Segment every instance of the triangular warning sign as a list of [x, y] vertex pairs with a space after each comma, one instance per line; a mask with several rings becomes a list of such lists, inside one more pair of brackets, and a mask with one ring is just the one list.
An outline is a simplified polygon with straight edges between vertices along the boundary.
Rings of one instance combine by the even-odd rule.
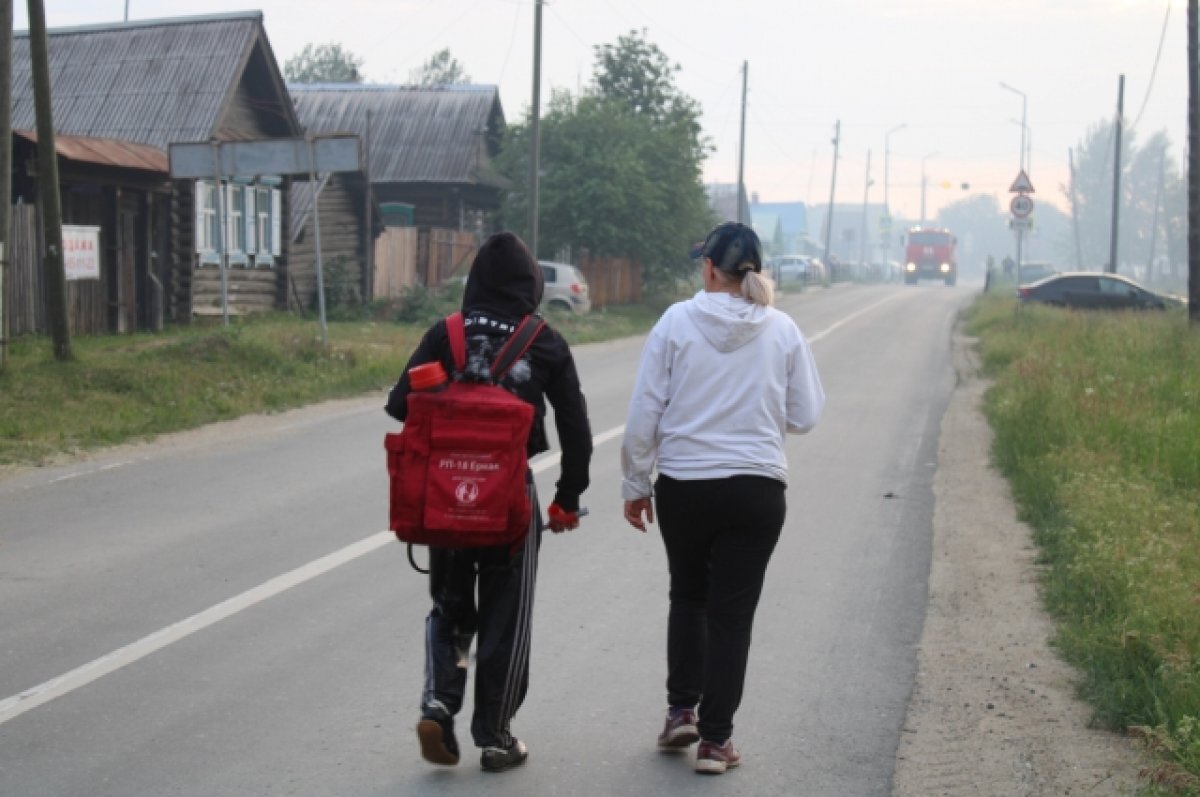
[[1026, 172], [1022, 169], [1010, 188], [1009, 191], [1019, 193], [1035, 193], [1035, 189], [1032, 185]]

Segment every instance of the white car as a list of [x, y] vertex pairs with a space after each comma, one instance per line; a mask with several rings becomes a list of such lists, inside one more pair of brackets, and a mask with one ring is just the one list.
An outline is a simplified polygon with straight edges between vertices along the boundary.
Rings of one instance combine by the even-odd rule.
[[772, 260], [769, 270], [776, 283], [781, 285], [786, 282], [795, 282], [814, 283], [822, 281], [824, 277], [824, 267], [818, 258], [804, 255], [785, 255]]
[[590, 312], [591, 306], [588, 285], [581, 271], [573, 265], [546, 261], [538, 261], [543, 273], [544, 285], [543, 306], [583, 314]]

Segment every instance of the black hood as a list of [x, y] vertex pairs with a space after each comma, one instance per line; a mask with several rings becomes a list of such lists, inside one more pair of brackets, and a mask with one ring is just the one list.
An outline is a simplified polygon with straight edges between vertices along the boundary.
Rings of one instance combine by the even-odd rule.
[[495, 234], [486, 240], [474, 258], [465, 287], [462, 305], [463, 312], [482, 311], [512, 320], [516, 320], [534, 312], [542, 299], [543, 289], [543, 274], [525, 243], [516, 235], [508, 231]]

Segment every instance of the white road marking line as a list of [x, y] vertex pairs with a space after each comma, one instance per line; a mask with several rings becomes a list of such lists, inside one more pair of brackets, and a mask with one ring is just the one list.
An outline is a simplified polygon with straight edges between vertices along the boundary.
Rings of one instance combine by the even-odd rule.
[[[233, 615], [396, 541], [391, 531], [382, 531], [277, 577], [207, 609], [146, 636], [57, 677], [0, 701], [0, 725], [52, 700], [69, 693]], [[561, 456], [557, 453], [531, 464], [532, 472], [539, 473], [556, 465]], [[622, 434], [624, 425], [594, 436], [592, 445], [598, 445]]]
[[834, 331], [858, 317], [867, 313], [874, 309], [903, 295], [902, 293], [894, 293], [881, 300], [859, 310], [845, 317], [817, 333], [807, 338], [810, 344], [816, 342], [830, 334]]
[[377, 549], [396, 538], [389, 532], [380, 532], [270, 580], [258, 586], [162, 629], [66, 673], [0, 702], [0, 724], [128, 665], [239, 612]]
[[[48, 702], [80, 688], [233, 615], [383, 547], [396, 539], [390, 531], [382, 531], [340, 549], [142, 638], [50, 680], [0, 701], [0, 725]], [[808, 338], [810, 343], [815, 343], [850, 321], [901, 295], [895, 294], [855, 312]], [[553, 452], [531, 463], [531, 471], [541, 473], [561, 461], [561, 452]], [[626, 426], [620, 425], [593, 436], [593, 446], [597, 447], [623, 435]], [[96, 470], [105, 470], [130, 464], [126, 461], [103, 466]], [[62, 481], [95, 470], [63, 476], [55, 481]]]

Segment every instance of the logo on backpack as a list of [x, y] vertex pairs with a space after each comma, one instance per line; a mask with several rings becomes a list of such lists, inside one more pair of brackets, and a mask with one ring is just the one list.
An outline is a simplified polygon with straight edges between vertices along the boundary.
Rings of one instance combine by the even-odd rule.
[[477, 482], [467, 479], [463, 479], [458, 485], [455, 490], [456, 499], [462, 504], [469, 505], [475, 503], [479, 496], [479, 486]]

